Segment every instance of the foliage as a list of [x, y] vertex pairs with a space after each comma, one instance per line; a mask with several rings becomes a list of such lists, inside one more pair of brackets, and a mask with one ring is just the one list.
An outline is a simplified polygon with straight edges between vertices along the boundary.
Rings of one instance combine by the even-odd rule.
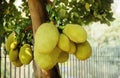
[[[60, 30], [64, 28], [62, 26], [67, 24], [68, 23], [74, 23], [82, 25], [86, 25], [91, 23], [94, 22], [100, 21], [101, 23], [105, 23], [109, 25], [110, 25], [110, 22], [114, 20], [113, 16], [113, 12], [111, 10], [111, 5], [113, 2], [113, 0], [53, 0], [53, 2], [49, 2], [51, 0], [47, 0], [48, 2], [49, 3], [46, 7], [46, 9], [48, 13], [49, 17], [49, 21], [52, 21], [58, 25], [59, 25]], [[5, 42], [5, 37], [7, 37], [11, 32], [15, 32], [17, 35], [17, 40], [21, 43], [20, 45], [24, 44], [25, 43], [30, 43], [32, 46], [33, 42], [33, 36], [31, 28], [31, 21], [30, 14], [28, 8], [28, 4], [27, 0], [22, 0], [22, 4], [18, 9], [14, 3], [18, 0], [1, 0], [0, 3], [1, 7], [0, 8], [1, 12], [0, 13], [0, 45], [3, 42]]]
[[86, 25], [93, 22], [97, 22], [100, 21], [100, 23], [105, 23], [109, 25], [110, 25], [110, 21], [112, 21], [115, 19], [112, 17], [113, 13], [111, 10], [111, 5], [113, 2], [113, 0], [53, 0], [53, 4], [52, 7], [49, 5], [46, 7], [49, 14], [49, 17], [51, 21], [55, 21], [58, 25], [64, 25], [68, 23], [74, 23], [82, 25]]
[[0, 39], [0, 44], [3, 42], [5, 42], [5, 37], [7, 37], [10, 33], [15, 32], [17, 37], [17, 40], [20, 41], [21, 45], [23, 43], [28, 43], [32, 44], [33, 40], [32, 42], [32, 35], [31, 26], [31, 22], [30, 13], [29, 13], [27, 0], [22, 0], [22, 5], [17, 8], [15, 4], [15, 0], [11, 0], [7, 2], [6, 0], [2, 0], [0, 3], [1, 7], [0, 8], [1, 12], [0, 13], [0, 30], [1, 28], [0, 33], [0, 37], [1, 41]]

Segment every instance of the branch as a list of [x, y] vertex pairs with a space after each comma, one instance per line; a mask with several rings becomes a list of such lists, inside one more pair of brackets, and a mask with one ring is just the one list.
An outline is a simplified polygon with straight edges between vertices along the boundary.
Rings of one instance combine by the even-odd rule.
[[24, 32], [30, 30], [32, 30], [32, 26], [28, 26], [22, 30]]

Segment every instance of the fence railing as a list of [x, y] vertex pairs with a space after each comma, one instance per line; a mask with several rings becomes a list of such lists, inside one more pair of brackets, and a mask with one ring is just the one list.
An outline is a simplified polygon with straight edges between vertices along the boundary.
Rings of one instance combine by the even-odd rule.
[[[59, 64], [60, 71], [62, 76], [62, 78], [120, 78], [120, 48], [114, 47], [115, 48], [109, 47], [103, 47], [105, 48], [99, 47], [93, 47], [93, 51], [92, 55], [88, 60], [84, 61], [80, 61], [76, 59], [73, 55], [71, 55], [68, 61], [62, 64]], [[14, 67], [10, 62], [8, 58], [8, 56], [7, 56], [2, 53], [1, 54], [1, 58], [0, 56], [1, 62], [1, 78], [34, 78], [33, 68], [32, 61], [29, 65], [25, 65], [19, 68]]]

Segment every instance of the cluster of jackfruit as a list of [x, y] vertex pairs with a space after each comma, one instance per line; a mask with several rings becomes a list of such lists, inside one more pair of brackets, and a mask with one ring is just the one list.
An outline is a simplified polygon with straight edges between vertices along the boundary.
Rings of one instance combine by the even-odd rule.
[[20, 47], [19, 42], [16, 38], [16, 34], [15, 33], [11, 33], [8, 37], [5, 44], [6, 51], [8, 52], [9, 59], [13, 65], [17, 67], [21, 67], [22, 65], [26, 65], [30, 63], [32, 61], [33, 57], [33, 53], [30, 45], [28, 44], [24, 44], [21, 46]]
[[40, 68], [45, 70], [49, 70], [55, 66], [57, 62], [58, 63], [63, 63], [67, 61], [69, 57], [70, 54], [72, 54], [76, 56], [79, 60], [84, 60], [88, 59], [91, 55], [92, 54], [92, 50], [90, 45], [88, 41], [87, 40], [87, 34], [85, 30], [82, 26], [75, 24], [67, 24], [64, 28], [62, 32], [59, 32], [58, 28], [52, 23], [44, 23], [40, 25], [36, 32], [35, 36], [34, 53], [34, 58], [36, 62]]

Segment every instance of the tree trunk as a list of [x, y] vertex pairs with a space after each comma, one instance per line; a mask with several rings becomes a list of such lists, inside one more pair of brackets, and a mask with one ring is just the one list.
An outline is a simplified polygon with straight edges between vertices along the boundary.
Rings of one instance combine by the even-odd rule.
[[[48, 20], [47, 11], [46, 13], [45, 6], [46, 2], [47, 4], [46, 0], [28, 0], [28, 3], [31, 16], [32, 22], [33, 35], [35, 35], [35, 33], [37, 29], [40, 25]], [[60, 75], [58, 64], [51, 69], [52, 70], [47, 71], [39, 68], [34, 59], [33, 61], [33, 65], [35, 78], [61, 78]]]

